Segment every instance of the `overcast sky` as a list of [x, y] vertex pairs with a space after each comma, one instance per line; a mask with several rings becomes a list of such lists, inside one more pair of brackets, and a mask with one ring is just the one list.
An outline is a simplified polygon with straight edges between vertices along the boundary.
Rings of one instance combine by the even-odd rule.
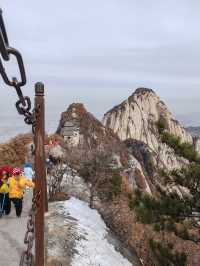
[[[187, 124], [193, 124], [200, 125], [199, 117], [200, 85], [200, 0], [152, 0], [61, 0], [57, 1], [43, 0], [1, 0], [1, 6], [4, 12], [4, 16], [11, 45], [20, 50], [23, 55], [29, 84], [24, 89], [26, 93], [32, 95], [34, 82], [42, 80], [46, 85], [47, 103], [47, 120], [58, 118], [61, 111], [65, 110], [71, 102], [84, 102], [89, 110], [100, 118], [106, 111], [126, 98], [138, 87], [142, 86], [154, 89], [170, 107], [177, 117], [181, 119]], [[12, 103], [15, 99], [15, 95], [11, 88], [6, 88], [0, 81], [2, 103], [0, 109], [2, 115], [6, 105], [8, 112], [16, 116]], [[11, 72], [15, 72], [13, 60], [5, 65]]]

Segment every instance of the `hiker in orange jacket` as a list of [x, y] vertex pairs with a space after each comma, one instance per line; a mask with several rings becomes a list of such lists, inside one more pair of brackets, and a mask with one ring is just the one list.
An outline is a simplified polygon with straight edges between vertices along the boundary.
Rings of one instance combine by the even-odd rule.
[[17, 217], [20, 217], [22, 212], [23, 204], [23, 199], [24, 191], [26, 187], [30, 187], [34, 188], [34, 183], [30, 180], [26, 179], [22, 174], [22, 170], [19, 168], [14, 168], [13, 172], [13, 176], [9, 178], [9, 197], [10, 199], [13, 203], [15, 207]]

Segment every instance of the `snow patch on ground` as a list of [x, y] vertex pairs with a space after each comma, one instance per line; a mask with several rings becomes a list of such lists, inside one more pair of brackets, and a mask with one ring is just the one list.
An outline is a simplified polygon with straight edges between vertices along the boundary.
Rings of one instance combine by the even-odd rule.
[[70, 200], [65, 202], [64, 205], [66, 214], [69, 215], [78, 220], [77, 225], [77, 230], [80, 237], [76, 242], [76, 248], [75, 248], [77, 252], [74, 256], [72, 262], [72, 266], [130, 266], [134, 264], [132, 264], [118, 252], [117, 252], [112, 244], [110, 244], [106, 238], [108, 230], [104, 222], [98, 212], [89, 208], [89, 207], [86, 203], [75, 198], [71, 198]]

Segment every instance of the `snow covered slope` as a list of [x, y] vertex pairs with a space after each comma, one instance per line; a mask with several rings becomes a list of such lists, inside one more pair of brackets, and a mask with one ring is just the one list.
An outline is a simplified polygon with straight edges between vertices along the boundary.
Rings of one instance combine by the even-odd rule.
[[[63, 202], [58, 202], [50, 204], [50, 212], [48, 215], [48, 229], [49, 233], [48, 240], [48, 265], [53, 262], [60, 262], [64, 264], [68, 261], [67, 265], [74, 266], [124, 266], [139, 265], [134, 263], [132, 258], [131, 262], [120, 253], [112, 243], [115, 241], [110, 240], [108, 236], [109, 231], [101, 217], [97, 211], [90, 209], [86, 203], [75, 198], [71, 198], [70, 200]], [[68, 243], [71, 243], [71, 247], [66, 246], [66, 233], [68, 236]], [[63, 262], [64, 256], [62, 255], [67, 253], [70, 256]]]

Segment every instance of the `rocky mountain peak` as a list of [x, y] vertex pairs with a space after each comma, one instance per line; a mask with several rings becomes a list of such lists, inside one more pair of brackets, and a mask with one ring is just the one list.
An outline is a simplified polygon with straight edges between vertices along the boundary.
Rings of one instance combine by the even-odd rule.
[[140, 87], [139, 89], [138, 87], [128, 99], [131, 102], [132, 99], [133, 101], [138, 99], [141, 98], [139, 99], [145, 98], [143, 99], [148, 98], [152, 98], [150, 97], [157, 98], [159, 101], [160, 99], [157, 94], [156, 94], [154, 90], [148, 88]]
[[157, 95], [152, 89], [142, 88], [138, 88], [128, 99], [124, 101], [119, 105], [115, 107], [105, 114], [103, 120], [103, 124], [108, 127], [114, 130], [122, 140], [125, 140], [131, 138], [142, 141], [148, 145], [155, 151], [158, 149], [158, 132], [156, 123], [161, 119], [164, 120], [167, 129], [171, 134], [175, 135], [180, 138], [182, 142], [187, 142], [192, 143], [192, 137], [179, 122], [175, 119], [170, 111], [163, 101], [162, 102]]
[[87, 114], [87, 111], [83, 103], [73, 103], [68, 107], [67, 112], [65, 112], [64, 111], [63, 116], [66, 116], [66, 114], [69, 118], [71, 115], [71, 118], [75, 118], [79, 119], [83, 117], [83, 116]]
[[65, 112], [62, 113], [59, 125], [57, 130], [57, 134], [63, 138], [66, 145], [73, 147], [77, 147], [86, 151], [91, 150], [95, 150], [99, 149], [102, 151], [106, 150], [110, 152], [111, 151], [117, 156], [125, 158], [127, 153], [125, 146], [118, 136], [114, 133], [112, 129], [106, 127], [90, 113], [86, 109], [82, 103], [72, 103]]
[[148, 88], [140, 87], [141, 88], [137, 88], [133, 94], [134, 95], [143, 95], [152, 94], [156, 94], [154, 91], [154, 90]]
[[61, 114], [61, 118], [57, 131], [58, 135], [59, 134], [63, 133], [61, 131], [65, 128], [70, 130], [73, 131], [77, 128], [77, 131], [81, 130], [81, 132], [88, 131], [92, 126], [95, 130], [104, 131], [104, 127], [101, 122], [96, 119], [92, 114], [88, 112], [83, 103], [73, 103], [68, 107], [66, 111]]
[[74, 103], [70, 105], [66, 111], [62, 113], [60, 122], [57, 131], [57, 133], [63, 137], [66, 142], [70, 142], [75, 145], [80, 144], [80, 136], [85, 136], [86, 138], [86, 135], [92, 133], [92, 132], [99, 135], [104, 135], [105, 131], [105, 129], [101, 122], [96, 119], [93, 115], [86, 110], [85, 106], [81, 103]]
[[109, 111], [104, 115], [103, 122], [104, 126], [111, 128], [119, 137], [122, 140], [132, 139], [143, 142], [148, 146], [153, 153], [155, 153], [159, 160], [163, 166], [168, 167], [176, 168], [181, 165], [180, 160], [176, 158], [172, 150], [166, 145], [162, 143], [158, 125], [161, 120], [165, 126], [165, 130], [169, 133], [179, 138], [182, 143], [186, 142], [191, 144], [193, 143], [193, 139], [191, 135], [185, 129], [174, 117], [170, 111], [167, 106], [157, 95], [153, 90], [145, 88], [138, 88], [128, 99], [124, 101], [119, 105], [115, 107]]
[[[117, 105], [107, 112], [104, 116], [104, 119], [110, 113], [114, 112], [118, 112], [119, 109], [123, 110], [121, 111], [125, 110], [127, 104], [131, 105], [136, 103], [137, 102], [145, 102], [146, 100], [150, 100], [154, 99], [155, 102], [159, 102], [160, 100], [160, 99], [152, 89], [140, 87], [135, 90], [132, 95], [129, 96], [127, 100], [123, 101], [121, 104]], [[103, 121], [104, 123], [104, 120]]]

